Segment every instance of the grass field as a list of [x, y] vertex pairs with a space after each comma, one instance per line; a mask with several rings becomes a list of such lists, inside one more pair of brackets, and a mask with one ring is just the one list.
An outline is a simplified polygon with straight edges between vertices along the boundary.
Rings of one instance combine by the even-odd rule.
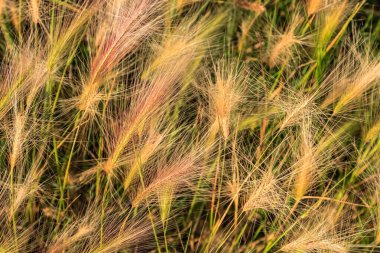
[[380, 2], [375, 0], [141, 0], [0, 0], [0, 253], [37, 252], [46, 253], [89, 252], [185, 252], [269, 253], [273, 252], [316, 253], [380, 252]]

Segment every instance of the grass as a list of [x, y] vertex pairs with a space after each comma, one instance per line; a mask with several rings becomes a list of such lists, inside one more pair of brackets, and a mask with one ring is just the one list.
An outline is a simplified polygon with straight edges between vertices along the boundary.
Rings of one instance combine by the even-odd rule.
[[280, 0], [110, 0], [0, 0], [0, 252], [160, 252], [295, 252], [380, 252], [380, 60], [379, 56], [380, 22], [379, 4], [369, 0]]

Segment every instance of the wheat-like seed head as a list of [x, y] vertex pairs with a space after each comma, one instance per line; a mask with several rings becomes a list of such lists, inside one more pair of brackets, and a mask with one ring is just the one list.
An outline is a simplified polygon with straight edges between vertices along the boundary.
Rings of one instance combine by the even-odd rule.
[[345, 253], [350, 252], [350, 247], [349, 240], [352, 237], [345, 232], [341, 231], [333, 217], [336, 212], [330, 208], [321, 208], [319, 214], [313, 212], [303, 221], [301, 220], [296, 223], [291, 233], [287, 236], [288, 238], [281, 248], [280, 252], [324, 252]]
[[207, 94], [211, 111], [211, 120], [213, 121], [211, 127], [211, 133], [215, 131], [213, 129], [218, 130], [226, 140], [229, 136], [232, 122], [237, 118], [239, 108], [244, 100], [243, 93], [243, 88], [247, 80], [245, 69], [237, 66], [233, 63], [229, 63], [228, 61], [221, 61], [216, 64], [213, 73], [207, 73], [207, 79], [209, 83], [209, 86], [207, 90]]
[[324, 0], [308, 0], [307, 3], [307, 11], [308, 15], [312, 15], [316, 13], [322, 8], [322, 3], [323, 5]]
[[141, 1], [130, 0], [126, 1], [112, 1], [104, 6], [108, 13], [105, 19], [103, 12], [99, 16], [99, 24], [97, 28], [96, 48], [92, 60], [88, 76], [83, 85], [83, 92], [78, 96], [77, 106], [79, 110], [85, 113], [94, 111], [97, 107], [99, 88], [107, 82], [119, 74], [115, 68], [120, 65], [125, 58], [129, 54], [153, 33], [157, 29], [161, 19], [158, 13], [162, 6], [161, 1], [157, 0], [145, 0]]
[[279, 185], [279, 180], [275, 176], [272, 171], [268, 170], [263, 173], [261, 178], [254, 179], [253, 181], [248, 183], [250, 185], [250, 189], [248, 194], [247, 199], [243, 207], [243, 211], [247, 212], [251, 211], [255, 209], [261, 209], [267, 211], [273, 211], [280, 210], [284, 203], [284, 192]]
[[[152, 201], [158, 203], [161, 208], [169, 208], [165, 205], [171, 202], [171, 199], [176, 198], [175, 193], [186, 191], [187, 185], [191, 185], [195, 180], [201, 176], [200, 173], [201, 167], [196, 164], [197, 156], [196, 154], [190, 154], [186, 156], [173, 159], [173, 162], [166, 164], [164, 163], [160, 165], [155, 173], [156, 175], [152, 178], [150, 183], [140, 189], [132, 201], [132, 206], [138, 206], [144, 204], [144, 201]], [[154, 174], [154, 171], [150, 172]]]
[[33, 23], [38, 24], [40, 20], [40, 8], [41, 0], [31, 0], [30, 3], [30, 11]]
[[302, 24], [302, 20], [301, 15], [295, 14], [290, 24], [286, 27], [285, 31], [274, 36], [269, 47], [268, 59], [268, 63], [271, 69], [276, 66], [287, 63], [288, 61], [292, 59], [295, 53], [295, 47], [301, 45], [305, 44], [306, 37], [298, 36], [297, 31], [298, 27]]
[[325, 1], [325, 4], [321, 11], [317, 12], [318, 33], [317, 34], [319, 43], [321, 47], [322, 47], [328, 43], [333, 35], [346, 18], [352, 5], [356, 1], [340, 0], [333, 0], [329, 1]]
[[341, 60], [330, 76], [323, 82], [323, 87], [328, 93], [321, 106], [323, 109], [335, 102], [334, 111], [334, 115], [345, 111], [349, 111], [361, 97], [365, 93], [375, 87], [380, 77], [379, 73], [380, 69], [380, 62], [372, 53], [373, 49], [371, 44], [361, 38], [355, 32], [352, 40], [347, 42], [348, 46], [343, 50], [341, 52]]

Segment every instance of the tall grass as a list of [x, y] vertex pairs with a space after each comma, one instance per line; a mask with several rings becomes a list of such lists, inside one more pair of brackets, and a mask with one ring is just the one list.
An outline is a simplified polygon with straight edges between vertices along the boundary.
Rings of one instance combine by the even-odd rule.
[[322, 1], [178, 0], [0, 0], [0, 252], [160, 252], [378, 252], [380, 248], [380, 69], [379, 47], [380, 31], [379, 6], [375, 1], [326, 0]]

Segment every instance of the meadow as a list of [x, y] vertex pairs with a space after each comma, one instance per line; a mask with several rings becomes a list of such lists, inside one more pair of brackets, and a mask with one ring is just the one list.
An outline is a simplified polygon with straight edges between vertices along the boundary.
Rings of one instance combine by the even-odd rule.
[[376, 0], [52, 0], [0, 0], [0, 253], [59, 253], [152, 252], [293, 253], [321, 253], [380, 252], [380, 2]]

